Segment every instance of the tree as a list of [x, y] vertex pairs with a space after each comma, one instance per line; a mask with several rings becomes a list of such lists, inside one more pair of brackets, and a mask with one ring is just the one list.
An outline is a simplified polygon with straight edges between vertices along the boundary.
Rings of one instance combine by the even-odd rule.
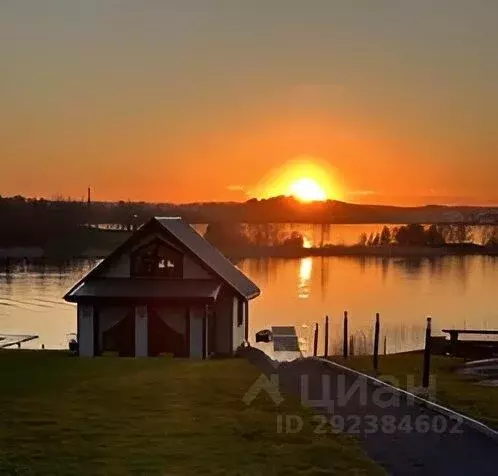
[[302, 234], [296, 231], [293, 231], [290, 235], [290, 236], [286, 238], [282, 241], [283, 246], [294, 248], [303, 248], [304, 242], [304, 238]]
[[250, 243], [239, 224], [226, 224], [217, 222], [219, 223], [212, 223], [208, 224], [204, 237], [207, 240], [216, 247], [222, 250], [238, 248], [248, 246]]
[[396, 234], [395, 239], [398, 244], [402, 246], [426, 246], [426, 238], [425, 231], [423, 226], [419, 224], [410, 224], [408, 225], [402, 226], [398, 229]]
[[485, 244], [487, 247], [494, 248], [498, 248], [498, 227], [494, 226], [493, 226], [491, 230], [487, 233]]
[[472, 229], [468, 226], [464, 224], [459, 224], [455, 225], [451, 224], [453, 225], [449, 225], [448, 233], [448, 242], [457, 243], [461, 244], [462, 243], [468, 243], [473, 241], [473, 234]]
[[441, 246], [445, 244], [445, 240], [443, 236], [442, 232], [438, 227], [437, 225], [433, 224], [432, 223], [426, 232], [426, 244], [429, 246]]
[[359, 238], [358, 245], [361, 246], [366, 246], [368, 241], [368, 238], [366, 233], [364, 232], [362, 233], [361, 233]]
[[473, 241], [473, 234], [471, 228], [464, 224], [459, 224], [458, 226], [457, 224], [456, 239], [457, 243], [468, 243]]
[[390, 229], [386, 226], [384, 226], [381, 232], [380, 237], [379, 244], [382, 246], [389, 245], [391, 242], [391, 233]]

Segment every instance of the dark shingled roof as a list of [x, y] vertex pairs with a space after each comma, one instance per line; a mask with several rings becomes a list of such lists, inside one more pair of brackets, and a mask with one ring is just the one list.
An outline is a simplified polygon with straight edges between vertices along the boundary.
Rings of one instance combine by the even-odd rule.
[[67, 299], [71, 301], [77, 301], [87, 298], [110, 298], [151, 299], [180, 300], [184, 299], [189, 300], [197, 300], [209, 302], [215, 302], [222, 284], [212, 280], [189, 279], [183, 280], [135, 279], [111, 278], [97, 279], [99, 278], [83, 282], [73, 291]]
[[215, 273], [243, 296], [247, 299], [252, 299], [260, 294], [259, 288], [219, 251], [206, 240], [187, 223], [180, 218], [162, 217], [156, 217], [155, 220], [163, 227], [172, 234]]
[[[102, 281], [115, 281], [109, 278], [99, 279], [100, 270], [128, 251], [131, 245], [149, 232], [164, 229], [165, 235], [169, 235], [183, 245], [186, 251], [195, 256], [212, 274], [217, 276], [230, 287], [247, 300], [257, 297], [260, 293], [260, 289], [232, 263], [213, 246], [198, 233], [195, 229], [178, 217], [157, 217], [152, 219], [144, 225], [104, 260], [94, 268], [83, 278], [71, 288], [64, 297], [65, 300], [73, 302], [84, 296], [80, 292], [87, 292], [86, 289], [95, 289], [96, 283], [100, 283], [99, 286], [107, 286]], [[122, 284], [119, 286], [137, 286], [137, 280], [129, 279], [129, 285]], [[173, 290], [173, 280], [168, 280], [168, 285]], [[158, 284], [151, 284], [152, 289], [157, 289]], [[140, 282], [151, 282], [152, 280], [140, 279]], [[129, 296], [133, 298], [133, 291], [130, 290]], [[199, 282], [198, 280], [177, 280], [181, 281], [194, 281]], [[161, 282], [161, 280], [153, 280], [154, 283]]]

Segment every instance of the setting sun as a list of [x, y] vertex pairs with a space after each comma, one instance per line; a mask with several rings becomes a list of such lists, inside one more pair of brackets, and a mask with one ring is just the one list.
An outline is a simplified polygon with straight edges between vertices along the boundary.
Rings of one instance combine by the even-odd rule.
[[299, 156], [287, 161], [280, 166], [273, 169], [259, 182], [255, 188], [249, 191], [249, 195], [258, 198], [267, 198], [281, 195], [288, 196], [292, 196], [301, 201], [306, 202], [332, 200], [341, 200], [343, 197], [344, 189], [339, 182], [337, 172], [331, 165], [317, 157], [307, 156]]
[[309, 178], [303, 178], [291, 183], [289, 187], [289, 194], [300, 200], [304, 202], [317, 201], [323, 201], [327, 199], [327, 195], [325, 191], [319, 184], [316, 180]]

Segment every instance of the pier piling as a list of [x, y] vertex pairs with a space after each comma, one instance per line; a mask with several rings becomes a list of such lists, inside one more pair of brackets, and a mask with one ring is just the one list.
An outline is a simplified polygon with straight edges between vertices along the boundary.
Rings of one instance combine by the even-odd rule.
[[427, 317], [427, 322], [425, 340], [424, 358], [423, 365], [423, 387], [427, 389], [429, 386], [430, 370], [431, 348], [431, 317]]
[[318, 335], [319, 331], [318, 327], [318, 323], [315, 323], [314, 338], [314, 342], [313, 355], [316, 357], [318, 353]]
[[347, 359], [348, 355], [348, 312], [344, 311], [343, 332], [343, 355], [344, 359]]
[[327, 357], [328, 357], [328, 353], [329, 335], [329, 319], [328, 314], [326, 317], [325, 315], [325, 320], [324, 339], [324, 356]]
[[375, 326], [374, 343], [373, 362], [373, 366], [375, 371], [378, 371], [378, 363], [379, 345], [380, 323], [380, 317], [379, 313], [376, 313]]

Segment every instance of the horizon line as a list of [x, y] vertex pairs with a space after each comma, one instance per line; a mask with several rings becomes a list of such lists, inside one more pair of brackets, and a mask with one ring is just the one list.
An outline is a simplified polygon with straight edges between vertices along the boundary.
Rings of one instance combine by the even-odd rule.
[[[304, 206], [332, 203], [340, 203], [348, 205], [403, 208], [426, 208], [430, 207], [453, 208], [498, 208], [498, 201], [490, 200], [488, 204], [481, 202], [479, 204], [473, 203], [429, 203], [414, 205], [399, 205], [391, 203], [360, 203], [351, 201], [332, 199], [328, 199], [321, 201], [314, 201], [304, 202], [290, 195], [275, 195], [277, 196], [261, 198], [253, 197], [243, 201], [231, 200], [212, 200], [179, 202], [136, 200], [125, 199], [111, 200], [92, 200], [91, 203], [110, 204], [118, 204], [122, 202], [130, 204], [140, 204], [178, 206], [188, 206], [218, 204], [238, 204], [243, 205], [250, 201], [262, 202], [279, 199], [290, 199]], [[27, 201], [42, 200], [50, 202], [88, 203], [84, 196], [78, 198], [72, 197], [56, 196], [51, 198], [47, 198], [43, 196], [24, 196], [16, 193], [16, 195], [4, 196], [0, 195], [0, 199], [14, 199], [18, 197]]]

